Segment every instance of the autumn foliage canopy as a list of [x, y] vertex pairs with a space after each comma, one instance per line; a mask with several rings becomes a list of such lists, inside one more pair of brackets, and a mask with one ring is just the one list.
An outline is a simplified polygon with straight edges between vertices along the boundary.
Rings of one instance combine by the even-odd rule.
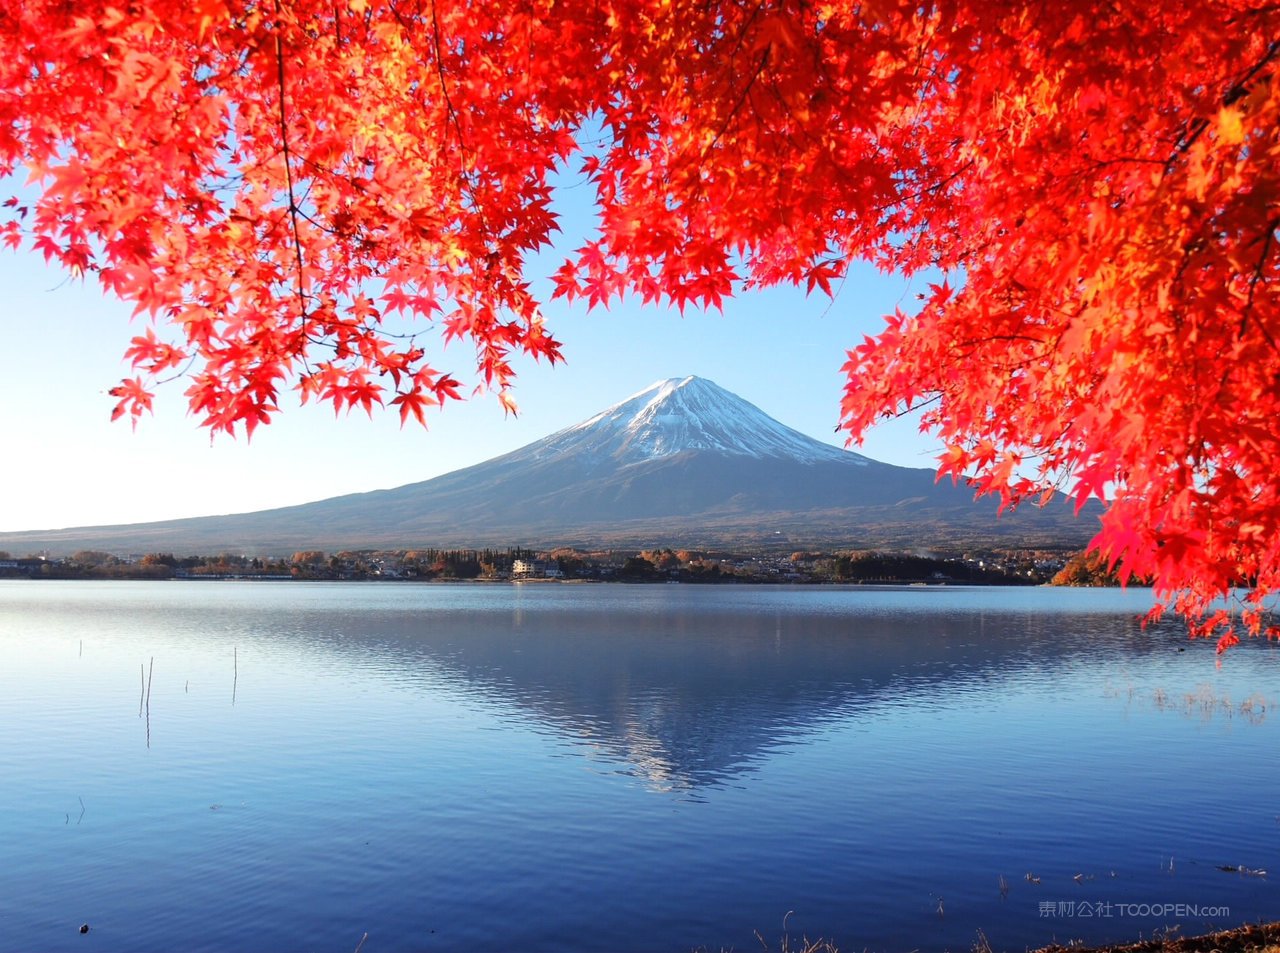
[[[943, 273], [914, 313], [889, 314], [884, 332], [849, 351], [843, 422], [854, 439], [881, 417], [915, 406], [946, 448], [940, 467], [1014, 503], [1053, 491], [1108, 501], [1096, 547], [1194, 615], [1234, 584], [1252, 588], [1241, 621], [1259, 632], [1261, 599], [1280, 585], [1280, 310], [1276, 286], [1280, 188], [1280, 8], [1239, 0], [1155, 3], [844, 0], [530, 0], [516, 4], [417, 0], [0, 0], [0, 171], [30, 177], [0, 215], [0, 235], [10, 247], [33, 247], [77, 275], [91, 275], [151, 320], [128, 349], [138, 375], [115, 388], [118, 416], [146, 412], [156, 380], [186, 373], [190, 406], [215, 433], [268, 422], [286, 389], [341, 407], [393, 406], [405, 420], [456, 397], [461, 384], [421, 346], [424, 327], [475, 344], [479, 378], [508, 402], [515, 355], [560, 359], [530, 282], [529, 261], [556, 233], [553, 185], [567, 175], [594, 188], [599, 228], [554, 274], [554, 294], [601, 304], [624, 292], [649, 300], [711, 307], [745, 287], [790, 283], [824, 294], [859, 257], [892, 271]], [[1200, 614], [1200, 631], [1233, 637], [1231, 615]]]

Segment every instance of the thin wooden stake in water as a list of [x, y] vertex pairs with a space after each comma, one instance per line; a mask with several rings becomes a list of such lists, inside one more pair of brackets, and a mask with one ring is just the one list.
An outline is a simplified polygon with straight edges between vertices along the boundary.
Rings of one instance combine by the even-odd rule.
[[151, 657], [147, 678], [145, 706], [146, 712], [146, 739], [148, 750], [150, 746], [150, 732], [149, 703], [151, 684], [151, 678], [153, 673], [154, 661], [154, 657]]
[[354, 953], [360, 953], [363, 946], [368, 937], [368, 933], [366, 931], [359, 943], [355, 949]]

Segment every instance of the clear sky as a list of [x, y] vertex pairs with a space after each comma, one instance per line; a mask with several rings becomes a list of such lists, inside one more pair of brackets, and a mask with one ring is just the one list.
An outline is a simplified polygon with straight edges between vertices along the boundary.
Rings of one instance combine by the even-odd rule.
[[[593, 311], [555, 301], [545, 308], [548, 326], [563, 344], [567, 362], [553, 368], [526, 360], [517, 364], [519, 417], [505, 417], [495, 396], [484, 394], [429, 415], [426, 432], [415, 424], [401, 429], [394, 409], [370, 420], [361, 412], [335, 418], [330, 407], [298, 407], [290, 392], [275, 423], [259, 429], [251, 441], [210, 436], [188, 415], [181, 381], [160, 388], [154, 417], [144, 417], [136, 430], [109, 419], [114, 400], [105, 393], [129, 371], [121, 356], [144, 319], [130, 320], [131, 307], [103, 295], [95, 282], [69, 279], [32, 253], [0, 251], [0, 319], [5, 339], [0, 354], [0, 447], [0, 532], [147, 521], [170, 518], [252, 511], [416, 482], [491, 458], [573, 424], [661, 379], [696, 375], [711, 379], [788, 425], [828, 443], [843, 445], [843, 434], [834, 434], [843, 382], [839, 370], [846, 350], [880, 327], [883, 313], [912, 304], [925, 279], [910, 283], [858, 267], [833, 300], [780, 289], [729, 300], [723, 314], [688, 311], [687, 315], [628, 302]], [[859, 452], [904, 466], [933, 467], [936, 445], [906, 419], [877, 427]], [[457, 341], [431, 362], [473, 385], [472, 349]]]

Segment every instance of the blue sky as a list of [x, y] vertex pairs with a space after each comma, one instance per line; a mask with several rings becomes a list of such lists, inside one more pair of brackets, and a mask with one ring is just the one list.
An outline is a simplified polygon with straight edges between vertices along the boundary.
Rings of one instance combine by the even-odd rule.
[[[114, 401], [106, 393], [128, 370], [120, 357], [143, 320], [130, 321], [130, 307], [101, 293], [96, 282], [71, 280], [26, 252], [0, 252], [0, 312], [6, 346], [0, 352], [0, 446], [5, 447], [0, 505], [0, 531], [135, 522], [262, 509], [416, 482], [491, 458], [581, 420], [661, 379], [695, 374], [715, 381], [791, 427], [835, 445], [844, 443], [835, 428], [843, 382], [839, 370], [845, 350], [879, 328], [883, 313], [911, 304], [927, 279], [906, 282], [859, 266], [832, 300], [787, 289], [756, 293], [728, 301], [723, 313], [676, 312], [624, 302], [605, 310], [555, 302], [544, 308], [549, 328], [562, 340], [567, 362], [553, 368], [528, 361], [517, 363], [519, 417], [505, 417], [494, 395], [481, 395], [428, 416], [429, 429], [400, 425], [394, 410], [369, 420], [362, 412], [336, 417], [328, 407], [297, 407], [290, 393], [276, 422], [247, 439], [210, 438], [187, 413], [181, 381], [160, 389], [155, 416], [143, 418], [137, 429], [109, 419]], [[932, 467], [937, 445], [906, 419], [882, 425], [870, 434], [861, 452], [898, 465]], [[470, 348], [456, 342], [431, 361], [471, 385], [473, 361]]]

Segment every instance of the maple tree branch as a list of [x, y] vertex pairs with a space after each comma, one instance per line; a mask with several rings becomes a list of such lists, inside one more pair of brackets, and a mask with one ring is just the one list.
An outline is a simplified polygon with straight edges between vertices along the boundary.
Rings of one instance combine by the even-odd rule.
[[769, 59], [769, 49], [766, 47], [754, 72], [710, 143], [705, 147], [699, 160], [704, 161], [726, 132], [747, 100], [752, 88], [766, 67]]
[[733, 49], [729, 54], [728, 58], [731, 64], [741, 49], [752, 26], [765, 6], [765, 0], [756, 3], [737, 32]]
[[1241, 77], [1231, 88], [1224, 97], [1223, 102], [1224, 106], [1232, 105], [1246, 94], [1250, 83], [1264, 67], [1280, 54], [1280, 40], [1273, 40], [1262, 58]]
[[[449, 119], [458, 137], [460, 147], [465, 151], [465, 140], [456, 109], [451, 98], [445, 76], [440, 37], [440, 31], [435, 0], [431, 0], [430, 11], [432, 30], [432, 41], [436, 70]], [[399, 20], [400, 15], [392, 8]]]
[[[1185, 276], [1191, 265], [1193, 253], [1203, 252], [1206, 243], [1204, 237], [1199, 237], [1182, 245], [1182, 255], [1175, 273], [1170, 282], [1171, 288], [1177, 288], [1181, 291], [1185, 291]], [[1175, 313], [1175, 320], [1178, 324], [1180, 329], [1182, 319], [1180, 313]]]
[[1071, 174], [1073, 178], [1084, 179], [1090, 174], [1110, 166], [1119, 165], [1145, 164], [1150, 165], [1166, 165], [1166, 161], [1161, 159], [1138, 156], [1122, 156], [1109, 159], [1095, 159], [1087, 154], [1084, 158], [1092, 161], [1092, 165], [1075, 171]]
[[[378, 322], [372, 325], [338, 318], [336, 315], [325, 320], [325, 326], [329, 329], [341, 328], [350, 331], [354, 338], [375, 336], [383, 340], [393, 340], [414, 342], [423, 331], [411, 332], [390, 332]], [[304, 328], [302, 333], [308, 341], [319, 346], [333, 346], [330, 340], [331, 331], [319, 336], [313, 332]]]
[[[1280, 227], [1280, 218], [1274, 218], [1267, 223], [1265, 234], [1262, 240], [1262, 248], [1249, 283], [1249, 290], [1243, 314], [1242, 332], [1254, 310], [1254, 303], [1257, 287], [1264, 280], [1264, 270], [1273, 246], [1276, 229]], [[1280, 353], [1280, 347], [1264, 322], [1259, 320], [1258, 328], [1276, 353]]]
[[1030, 335], [1012, 333], [1008, 334], [996, 334], [967, 339], [956, 342], [961, 347], [975, 347], [982, 344], [997, 342], [1023, 342], [1037, 344], [1043, 344], [1047, 342], [1042, 338]]
[[[473, 173], [468, 173], [466, 166], [466, 155], [472, 152], [468, 145], [466, 136], [461, 125], [459, 114], [450, 92], [444, 65], [443, 49], [436, 0], [430, 0], [431, 44], [435, 69], [449, 122], [457, 138], [459, 150], [459, 166], [458, 173], [462, 189], [468, 197], [479, 220], [480, 232], [486, 245], [493, 241], [491, 231], [483, 204], [477, 196]], [[412, 36], [414, 32], [395, 3], [389, 3], [389, 9], [407, 36]]]
[[913, 402], [901, 410], [893, 412], [891, 415], [892, 419], [898, 419], [904, 417], [921, 409], [941, 402], [944, 394], [940, 391], [924, 399]]
[[976, 159], [968, 159], [954, 170], [941, 178], [927, 185], [923, 185], [916, 191], [908, 195], [897, 197], [891, 202], [874, 206], [874, 210], [878, 212], [885, 212], [901, 206], [905, 202], [912, 202], [931, 195], [936, 195], [962, 176], [976, 165]]
[[275, 36], [275, 48], [277, 63], [277, 77], [279, 96], [279, 123], [289, 203], [289, 215], [297, 272], [297, 292], [303, 320], [307, 315], [307, 307], [304, 289], [304, 260], [298, 224], [298, 206], [296, 202], [291, 164], [292, 156], [288, 139], [287, 113], [285, 100], [286, 88], [283, 44], [280, 24], [281, 9], [279, 0], [275, 0], [275, 9], [277, 17]]
[[160, 379], [155, 379], [155, 385], [160, 386], [171, 382], [178, 379], [186, 377], [199, 356], [198, 351], [193, 351], [189, 356], [182, 369], [167, 377]]
[[[1229, 87], [1222, 100], [1223, 107], [1227, 107], [1232, 105], [1248, 93], [1250, 84], [1266, 66], [1280, 54], [1280, 40], [1273, 40], [1262, 57]], [[1210, 126], [1210, 119], [1205, 116], [1183, 124], [1175, 144], [1174, 150], [1165, 162], [1166, 173], [1171, 172], [1179, 157], [1186, 154]]]

